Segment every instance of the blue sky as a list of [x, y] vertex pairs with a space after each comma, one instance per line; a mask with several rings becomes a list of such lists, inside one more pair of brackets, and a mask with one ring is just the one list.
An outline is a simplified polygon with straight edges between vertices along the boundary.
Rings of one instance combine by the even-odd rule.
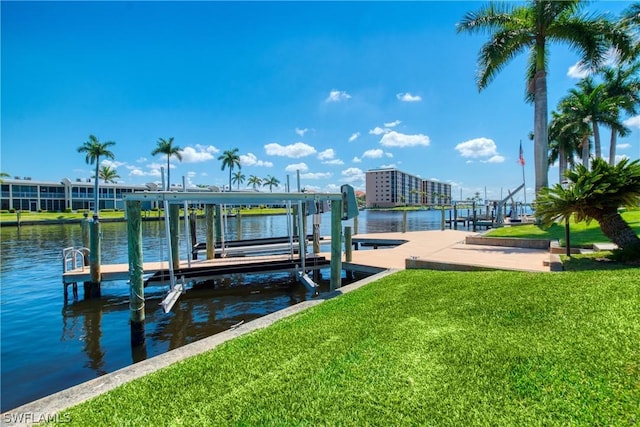
[[[525, 56], [515, 58], [482, 93], [475, 86], [476, 56], [487, 35], [456, 34], [455, 25], [467, 11], [479, 9], [483, 2], [320, 2], [257, 2], [66, 2], [1, 2], [2, 25], [2, 123], [1, 170], [12, 175], [50, 181], [92, 177], [93, 169], [76, 150], [94, 133], [101, 141], [114, 141], [115, 166], [123, 183], [159, 182], [164, 156], [150, 156], [158, 138], [172, 138], [183, 150], [183, 162], [172, 161], [171, 182], [179, 182], [184, 175], [191, 184], [225, 185], [229, 179], [217, 158], [224, 150], [239, 148], [244, 175], [274, 176], [284, 183], [288, 174], [295, 189], [296, 169], [301, 172], [301, 186], [318, 191], [336, 191], [343, 182], [364, 190], [364, 171], [391, 166], [412, 174], [453, 184], [453, 198], [473, 196], [476, 191], [493, 199], [522, 183], [522, 169], [517, 162], [519, 142], [523, 145], [528, 200], [533, 199], [533, 144], [527, 137], [533, 126], [533, 106], [524, 102]], [[552, 45], [549, 67], [549, 105], [551, 110], [578, 80], [571, 71], [578, 58], [563, 45]], [[633, 134], [619, 140], [618, 154], [638, 159], [640, 152], [640, 117], [630, 119]], [[630, 2], [594, 2], [588, 8], [618, 15]], [[550, 182], [557, 182], [557, 167], [550, 168]]]

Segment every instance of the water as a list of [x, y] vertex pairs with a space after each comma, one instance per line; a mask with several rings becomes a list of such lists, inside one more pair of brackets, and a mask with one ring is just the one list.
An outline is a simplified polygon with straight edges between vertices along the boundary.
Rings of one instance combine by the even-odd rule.
[[[145, 346], [133, 349], [130, 344], [128, 283], [124, 282], [111, 282], [102, 284], [102, 298], [83, 301], [83, 289], [79, 283], [79, 299], [65, 305], [63, 297], [61, 248], [82, 245], [80, 224], [12, 227], [1, 227], [0, 311], [1, 321], [1, 412], [7, 410], [137, 362], [225, 330], [241, 321], [248, 321], [313, 297], [303, 286], [291, 282], [289, 273], [225, 277], [226, 292], [202, 286], [190, 290], [181, 297], [170, 313], [165, 314], [159, 305], [167, 290], [166, 286], [151, 286], [145, 289], [146, 305]], [[242, 217], [242, 239], [286, 236], [289, 226], [285, 215]], [[103, 223], [102, 263], [127, 263], [126, 223]], [[402, 212], [364, 211], [358, 217], [358, 232], [363, 233], [402, 231]], [[143, 249], [145, 262], [166, 259], [166, 243], [164, 237], [164, 222], [143, 222]], [[407, 231], [435, 229], [440, 228], [440, 213], [433, 211], [407, 212]], [[226, 239], [237, 239], [237, 220], [229, 217], [226, 227]], [[330, 212], [322, 216], [321, 235], [330, 236]], [[329, 273], [328, 269], [322, 273], [321, 287], [328, 288]], [[204, 236], [203, 221], [199, 221], [198, 236]], [[353, 226], [353, 221], [343, 221], [342, 226]], [[182, 258], [186, 257], [183, 245]]]

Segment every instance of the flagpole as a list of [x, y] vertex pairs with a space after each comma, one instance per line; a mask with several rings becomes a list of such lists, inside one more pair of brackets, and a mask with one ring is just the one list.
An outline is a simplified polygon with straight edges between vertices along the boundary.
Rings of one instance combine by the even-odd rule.
[[520, 139], [520, 159], [521, 159], [520, 163], [522, 167], [522, 171], [524, 190], [524, 207], [526, 207], [526, 192], [525, 173], [525, 167], [524, 169], [525, 164], [522, 149], [522, 144]]

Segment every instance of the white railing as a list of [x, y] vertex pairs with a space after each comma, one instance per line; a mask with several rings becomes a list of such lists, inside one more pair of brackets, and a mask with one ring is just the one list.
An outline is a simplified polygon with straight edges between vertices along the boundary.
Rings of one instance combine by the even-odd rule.
[[84, 247], [74, 248], [76, 247], [70, 247], [62, 249], [63, 259], [63, 272], [65, 273], [69, 271], [77, 269], [80, 266], [84, 272], [85, 262], [84, 264], [85, 256], [85, 252], [88, 256], [89, 252], [89, 249]]

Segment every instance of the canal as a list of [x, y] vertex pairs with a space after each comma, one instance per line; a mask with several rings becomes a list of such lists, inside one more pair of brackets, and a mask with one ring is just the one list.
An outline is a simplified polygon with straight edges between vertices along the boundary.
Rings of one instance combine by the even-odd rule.
[[[72, 386], [225, 330], [240, 322], [245, 322], [313, 297], [287, 273], [240, 275], [222, 278], [224, 290], [203, 286], [193, 288], [181, 297], [170, 313], [166, 315], [159, 304], [167, 291], [166, 285], [146, 288], [146, 345], [132, 350], [130, 344], [128, 283], [124, 282], [103, 283], [101, 299], [84, 300], [81, 285], [78, 300], [64, 304], [62, 278], [62, 248], [82, 245], [80, 224], [0, 227], [1, 403], [2, 412]], [[126, 223], [102, 223], [102, 263], [127, 263]], [[288, 228], [286, 215], [268, 216], [243, 216], [241, 226], [243, 239], [286, 236]], [[403, 212], [363, 211], [358, 218], [358, 233], [402, 231]], [[163, 221], [143, 222], [143, 249], [145, 261], [165, 260], [167, 251]], [[407, 231], [440, 229], [440, 211], [412, 211], [407, 213]], [[237, 240], [238, 220], [229, 217], [225, 229], [226, 240]], [[330, 236], [330, 212], [322, 216], [321, 235]], [[322, 272], [321, 290], [328, 290], [329, 269]], [[203, 220], [198, 225], [199, 240], [204, 241]], [[343, 222], [343, 226], [354, 226], [352, 220]], [[182, 246], [181, 259], [185, 258], [186, 246]]]

